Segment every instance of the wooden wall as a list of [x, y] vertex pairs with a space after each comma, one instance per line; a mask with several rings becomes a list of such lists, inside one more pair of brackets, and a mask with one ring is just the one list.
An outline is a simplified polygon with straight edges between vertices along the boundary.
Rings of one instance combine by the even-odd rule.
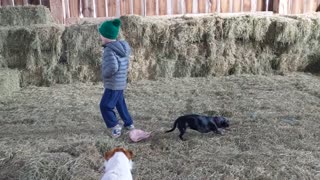
[[190, 13], [194, 14], [203, 13], [225, 13], [248, 12], [271, 11], [282, 14], [298, 14], [312, 12], [319, 10], [320, 0], [0, 0], [0, 6], [13, 5], [31, 5], [29, 4], [37, 5], [39, 4], [44, 5], [50, 8], [53, 15], [59, 22], [66, 22], [66, 19], [89, 17], [117, 17], [128, 14], [134, 14], [146, 16], [167, 15], [183, 14]]

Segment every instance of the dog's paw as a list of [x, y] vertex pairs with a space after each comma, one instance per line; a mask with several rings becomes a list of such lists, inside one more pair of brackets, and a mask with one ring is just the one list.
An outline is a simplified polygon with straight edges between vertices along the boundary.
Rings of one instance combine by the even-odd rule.
[[224, 129], [220, 129], [220, 127], [217, 131], [217, 134], [224, 135], [225, 134], [225, 130]]

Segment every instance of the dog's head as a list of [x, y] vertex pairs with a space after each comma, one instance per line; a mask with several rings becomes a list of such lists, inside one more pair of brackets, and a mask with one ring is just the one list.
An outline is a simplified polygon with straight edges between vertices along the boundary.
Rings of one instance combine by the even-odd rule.
[[133, 152], [130, 150], [120, 147], [117, 147], [109, 151], [105, 152], [104, 157], [107, 162], [116, 152], [122, 152], [126, 155], [129, 160], [132, 160], [133, 156]]
[[218, 116], [220, 117], [213, 117], [213, 120], [219, 128], [226, 128], [230, 126], [229, 120], [224, 117]]

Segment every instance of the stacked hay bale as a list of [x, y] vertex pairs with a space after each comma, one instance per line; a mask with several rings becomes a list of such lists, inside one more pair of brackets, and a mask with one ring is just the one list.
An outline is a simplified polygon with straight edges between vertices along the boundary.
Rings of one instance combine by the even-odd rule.
[[238, 16], [226, 15], [208, 15], [191, 17], [186, 16], [178, 17], [150, 17], [128, 16], [122, 17], [123, 23], [123, 34], [133, 47], [133, 60], [131, 66], [130, 77], [132, 80], [139, 79], [154, 79], [158, 77], [184, 77], [213, 76], [248, 73], [249, 74], [280, 74], [295, 71], [302, 71], [310, 69], [310, 64], [316, 65], [320, 66], [320, 46], [319, 42], [320, 38], [320, 20], [318, 15], [306, 16], [292, 16], [288, 17], [276, 15], [242, 15]]
[[[121, 17], [123, 22], [121, 36], [128, 41], [132, 48], [132, 52], [128, 80], [133, 81], [143, 79], [150, 79], [178, 77], [196, 77], [219, 76], [235, 74], [257, 74], [261, 75], [274, 74], [281, 74], [294, 71], [307, 71], [316, 73], [320, 72], [320, 18], [317, 14], [305, 16], [253, 15], [239, 15], [241, 16], [211, 14], [202, 16], [152, 17], [128, 16]], [[0, 7], [0, 68], [18, 69], [21, 73], [21, 85], [50, 85], [54, 83], [68, 83], [76, 81], [100, 81], [100, 70], [102, 50], [97, 29], [99, 22], [95, 21], [76, 24], [66, 27], [54, 23], [48, 9], [42, 6], [30, 6], [26, 7]]]
[[14, 92], [19, 90], [20, 89], [19, 74], [20, 76], [19, 71], [10, 69], [1, 69], [0, 67], [0, 99], [2, 99], [4, 97], [9, 96]]
[[[73, 81], [79, 81], [84, 82], [91, 81], [96, 82], [101, 80], [100, 71], [101, 64], [102, 58], [102, 46], [99, 33], [98, 32], [98, 23], [86, 23], [84, 24], [77, 24], [66, 27], [62, 37], [63, 43], [62, 54], [60, 58], [60, 62], [65, 64], [64, 65], [67, 69], [66, 73], [70, 76]], [[64, 83], [63, 81], [59, 81], [59, 83]], [[63, 70], [63, 67], [59, 68]]]
[[55, 24], [48, 9], [43, 6], [32, 6], [22, 7], [16, 6], [18, 7], [0, 7], [0, 65], [2, 68], [17, 69], [22, 74], [20, 75], [21, 81], [21, 87], [29, 84], [38, 85], [48, 85], [55, 80], [54, 70], [56, 68], [61, 52], [62, 43], [61, 38], [64, 28], [63, 26]]

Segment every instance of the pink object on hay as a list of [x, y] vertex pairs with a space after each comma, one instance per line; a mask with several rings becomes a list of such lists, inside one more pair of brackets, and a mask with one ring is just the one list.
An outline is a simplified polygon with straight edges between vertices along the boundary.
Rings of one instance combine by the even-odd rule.
[[151, 134], [151, 132], [146, 132], [142, 130], [138, 129], [134, 129], [130, 131], [129, 134], [129, 138], [134, 142], [138, 142], [145, 139], [149, 138]]

